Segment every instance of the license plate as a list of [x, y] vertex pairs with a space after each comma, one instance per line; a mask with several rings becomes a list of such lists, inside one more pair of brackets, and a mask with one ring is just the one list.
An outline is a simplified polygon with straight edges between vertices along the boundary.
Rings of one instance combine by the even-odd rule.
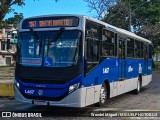
[[47, 102], [46, 101], [36, 100], [35, 99], [34, 104], [39, 105], [47, 105]]

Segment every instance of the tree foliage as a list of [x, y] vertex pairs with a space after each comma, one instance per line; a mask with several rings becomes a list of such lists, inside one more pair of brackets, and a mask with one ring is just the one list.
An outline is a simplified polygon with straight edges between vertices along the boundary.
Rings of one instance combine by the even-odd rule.
[[115, 5], [118, 0], [83, 0], [88, 3], [88, 7], [90, 8], [90, 13], [92, 11], [93, 13], [93, 10], [96, 14], [96, 16], [98, 19], [102, 19], [107, 12], [110, 7]]
[[155, 24], [155, 23], [160, 21], [160, 0], [83, 0], [86, 1], [88, 4], [88, 8], [89, 6], [90, 10], [96, 11], [97, 17], [100, 18], [106, 22], [108, 22], [118, 27], [123, 27], [121, 28], [127, 29], [129, 25], [129, 19], [131, 16], [131, 24], [133, 28], [134, 31], [140, 31], [143, 26], [151, 24]]
[[[25, 4], [25, 0], [0, 0], [0, 24], [4, 18], [5, 17], [7, 13], [14, 12], [14, 9], [12, 7], [13, 5], [24, 6]], [[56, 2], [59, 0], [55, 0]]]
[[14, 24], [12, 25], [16, 28], [18, 28], [19, 23], [23, 18], [23, 13], [19, 13], [18, 15], [18, 13], [14, 13], [14, 17], [9, 18], [2, 21], [2, 27], [6, 27], [10, 25], [10, 24]]
[[16, 5], [21, 6], [25, 5], [24, 1], [25, 3], [25, 0], [0, 0], [0, 22], [2, 22], [2, 21], [6, 15], [7, 13], [12, 12], [15, 10], [11, 8], [11, 6]]
[[[135, 0], [119, 0], [119, 2], [114, 6], [109, 9], [109, 14], [106, 14], [104, 20], [104, 21], [113, 23], [113, 21], [117, 19], [121, 18], [122, 21], [119, 21], [119, 24], [114, 24], [121, 27], [122, 25], [122, 28], [126, 29], [126, 23], [128, 24], [127, 26], [129, 26], [129, 19], [131, 16], [131, 26], [133, 27], [132, 30], [138, 32], [142, 30], [143, 26], [150, 25], [154, 25], [155, 23], [160, 21], [160, 8], [159, 10], [160, 5], [160, 1], [158, 0]], [[127, 30], [129, 30], [128, 28]]]
[[123, 2], [117, 2], [117, 4], [109, 8], [107, 14], [106, 13], [102, 20], [103, 21], [117, 27], [122, 28], [127, 30], [128, 28], [128, 24], [127, 11], [128, 11], [126, 7], [125, 7]]
[[[93, 7], [94, 6], [92, 2], [90, 1], [94, 1], [94, 2], [99, 4], [100, 5], [108, 1], [112, 2], [112, 0], [84, 0], [88, 3], [91, 10], [100, 11], [104, 11], [105, 15], [102, 18], [103, 21], [115, 26], [134, 32], [137, 34], [150, 40], [154, 43], [154, 45], [155, 49], [158, 45], [159, 44], [160, 46], [160, 4], [160, 0], [121, 0], [113, 1], [117, 3], [113, 5], [108, 4], [106, 8], [101, 7], [97, 6]], [[103, 13], [101, 12], [95, 12], [98, 14]], [[101, 15], [96, 15], [99, 16], [103, 16]]]

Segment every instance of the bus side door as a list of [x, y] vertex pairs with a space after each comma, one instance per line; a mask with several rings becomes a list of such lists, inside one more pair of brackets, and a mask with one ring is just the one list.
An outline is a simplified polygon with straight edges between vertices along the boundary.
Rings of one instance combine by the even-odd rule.
[[117, 88], [118, 92], [118, 95], [123, 94], [125, 91], [125, 80], [124, 82], [126, 75], [126, 42], [124, 38], [120, 38], [119, 41], [119, 46], [118, 50], [119, 48], [118, 52], [119, 50], [118, 54], [119, 62], [118, 67], [119, 75], [119, 79]]
[[118, 55], [119, 59], [119, 80], [124, 80], [126, 76], [126, 62], [125, 57], [126, 59], [125, 51], [126, 53], [126, 49], [125, 45], [126, 47], [125, 40], [122, 38], [120, 38], [119, 41], [119, 51]]
[[148, 75], [148, 56], [149, 58], [148, 53], [148, 45], [146, 44], [144, 44], [144, 75]]

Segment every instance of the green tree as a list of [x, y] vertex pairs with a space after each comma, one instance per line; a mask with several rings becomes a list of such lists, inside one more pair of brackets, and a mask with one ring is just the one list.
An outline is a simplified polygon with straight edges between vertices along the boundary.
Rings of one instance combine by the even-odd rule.
[[0, 22], [2, 22], [2, 21], [6, 15], [7, 13], [12, 12], [15, 10], [11, 8], [14, 4], [15, 5], [22, 6], [26, 4], [24, 2], [26, 1], [22, 0], [0, 0]]
[[131, 31], [131, 30], [134, 31], [138, 32], [141, 31], [141, 28], [146, 25], [150, 25], [155, 24], [155, 23], [160, 21], [160, 0], [83, 0], [86, 1], [88, 3], [88, 7], [93, 11], [96, 11], [97, 16], [102, 19], [102, 20], [118, 27], [122, 27], [124, 29]]
[[[159, 51], [160, 41], [160, 0], [117, 0], [116, 3], [116, 4], [110, 6], [105, 9], [103, 7], [102, 12], [103, 10], [105, 14], [102, 18], [103, 21], [115, 26], [134, 32], [138, 35], [148, 39], [151, 40], [154, 46], [154, 51], [157, 52]], [[88, 3], [91, 10], [93, 9], [97, 11], [101, 11], [101, 7], [96, 6], [90, 3], [92, 2], [89, 1], [94, 1], [92, 0], [87, 0]], [[95, 1], [93, 2], [100, 4], [98, 5], [104, 4], [105, 1], [109, 1], [107, 0], [94, 0]], [[95, 13], [99, 14], [98, 12]]]
[[[25, 0], [0, 0], [0, 24], [4, 18], [5, 17], [7, 13], [14, 12], [14, 9], [12, 7], [13, 5], [24, 6], [25, 4]], [[55, 0], [56, 2], [59, 0]]]
[[9, 25], [9, 24], [13, 24], [15, 28], [18, 28], [19, 23], [23, 18], [23, 13], [19, 13], [18, 15], [17, 11], [15, 14], [14, 12], [14, 17], [12, 17], [2, 21], [2, 27], [5, 27]]
[[160, 1], [158, 0], [137, 0], [136, 2], [134, 1], [132, 5], [133, 7], [132, 24], [134, 28], [134, 31], [138, 31], [139, 32], [143, 30], [142, 28], [145, 26], [150, 26], [154, 25], [153, 26], [158, 22], [160, 21]]
[[117, 2], [117, 4], [109, 8], [107, 14], [106, 13], [102, 20], [103, 21], [114, 26], [128, 30], [128, 17], [127, 8], [125, 8], [124, 4], [121, 2]]

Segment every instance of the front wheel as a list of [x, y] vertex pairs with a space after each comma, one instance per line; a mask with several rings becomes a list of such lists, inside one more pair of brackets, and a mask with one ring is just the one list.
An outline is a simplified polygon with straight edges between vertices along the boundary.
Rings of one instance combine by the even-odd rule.
[[140, 77], [137, 82], [137, 89], [135, 90], [135, 94], [139, 94], [141, 89], [141, 86]]
[[99, 102], [95, 104], [95, 106], [100, 107], [104, 106], [106, 102], [107, 98], [107, 89], [105, 84], [103, 82], [103, 84], [100, 90], [100, 95]]

